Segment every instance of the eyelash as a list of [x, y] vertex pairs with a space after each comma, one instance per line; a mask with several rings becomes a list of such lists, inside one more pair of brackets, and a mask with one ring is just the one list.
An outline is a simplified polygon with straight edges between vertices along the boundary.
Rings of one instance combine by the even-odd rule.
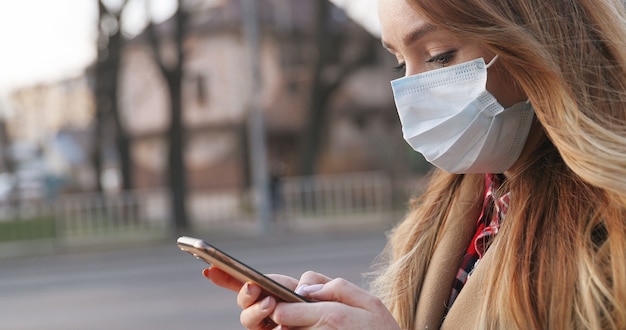
[[406, 63], [400, 63], [400, 64], [394, 67], [393, 68], [394, 72], [404, 75], [406, 71]]
[[[452, 50], [445, 53], [436, 55], [427, 60], [426, 63], [431, 63], [439, 65], [443, 67], [450, 63], [453, 59], [456, 52], [456, 50]], [[406, 63], [401, 63], [393, 68], [394, 72], [404, 75], [406, 71]]]
[[426, 61], [428, 63], [432, 63], [444, 66], [452, 61], [456, 52], [456, 50], [452, 50], [445, 53], [436, 55], [432, 57]]

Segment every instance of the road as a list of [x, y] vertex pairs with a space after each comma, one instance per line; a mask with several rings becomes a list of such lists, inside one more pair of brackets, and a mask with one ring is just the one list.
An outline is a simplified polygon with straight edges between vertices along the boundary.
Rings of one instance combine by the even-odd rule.
[[[204, 264], [167, 242], [137, 247], [96, 252], [68, 253], [57, 255], [0, 260], [0, 329], [108, 329], [241, 329], [234, 293], [214, 286], [200, 275]], [[369, 230], [358, 232], [328, 232], [285, 234], [264, 238], [219, 240], [216, 245], [235, 257], [265, 273], [280, 273], [296, 277], [306, 270], [314, 270], [332, 277], [342, 277], [366, 288], [366, 283], [361, 273], [368, 271], [373, 260], [384, 246], [385, 238], [382, 230]]]

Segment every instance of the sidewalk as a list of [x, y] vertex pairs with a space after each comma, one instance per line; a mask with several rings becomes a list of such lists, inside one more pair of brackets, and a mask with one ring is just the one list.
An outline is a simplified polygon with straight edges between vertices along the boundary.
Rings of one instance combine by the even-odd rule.
[[[201, 226], [188, 235], [219, 241], [246, 240], [287, 239], [291, 236], [323, 235], [324, 233], [357, 232], [361, 231], [374, 232], [385, 232], [392, 227], [393, 222], [401, 218], [400, 213], [389, 213], [385, 215], [376, 214], [351, 216], [347, 214], [337, 218], [328, 217], [306, 218], [291, 219], [287, 222], [274, 224], [273, 232], [267, 235], [259, 234], [258, 224], [252, 223], [241, 223], [206, 225]], [[176, 237], [170, 237], [164, 232], [116, 232], [107, 234], [65, 237], [46, 239], [0, 242], [0, 261], [5, 259], [73, 253], [105, 251], [113, 249], [123, 249], [138, 246], [166, 243]]]

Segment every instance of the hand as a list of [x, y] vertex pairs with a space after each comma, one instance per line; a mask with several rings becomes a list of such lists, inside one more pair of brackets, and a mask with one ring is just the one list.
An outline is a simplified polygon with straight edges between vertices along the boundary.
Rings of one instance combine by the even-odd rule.
[[[238, 296], [238, 305], [244, 309], [241, 314], [241, 323], [249, 329], [269, 329], [266, 320], [271, 319], [275, 323], [290, 329], [399, 329], [397, 323], [381, 301], [355, 285], [342, 279], [331, 279], [323, 275], [313, 272], [306, 272], [301, 278], [297, 285], [296, 292], [317, 302], [312, 303], [290, 303], [278, 302], [270, 296], [258, 301], [260, 290], [257, 286], [248, 284], [241, 289]], [[277, 280], [286, 286], [291, 288], [295, 287], [295, 280], [281, 276]]]
[[278, 302], [272, 297], [261, 298], [261, 288], [257, 285], [250, 283], [243, 284], [217, 268], [212, 267], [204, 270], [203, 274], [217, 285], [238, 292], [237, 303], [243, 310], [240, 317], [240, 321], [246, 328], [259, 330], [266, 329], [272, 329], [278, 324], [290, 329], [326, 329], [330, 328], [353, 329], [399, 329], [398, 325], [382, 302], [357, 286], [342, 279], [331, 279], [323, 275], [313, 272], [305, 272], [299, 281], [289, 277], [280, 275], [268, 275], [274, 280], [304, 296], [316, 301], [312, 303], [290, 303]]
[[[273, 310], [276, 304], [276, 300], [272, 297], [261, 298], [261, 288], [256, 284], [249, 282], [244, 284], [218, 268], [213, 266], [203, 270], [203, 275], [215, 284], [219, 286], [239, 293], [237, 297], [237, 304], [243, 309], [241, 317], [242, 324], [249, 329], [273, 329], [278, 325], [268, 317]], [[280, 283], [289, 289], [294, 290], [298, 282], [296, 279], [281, 275], [271, 274], [267, 276]]]

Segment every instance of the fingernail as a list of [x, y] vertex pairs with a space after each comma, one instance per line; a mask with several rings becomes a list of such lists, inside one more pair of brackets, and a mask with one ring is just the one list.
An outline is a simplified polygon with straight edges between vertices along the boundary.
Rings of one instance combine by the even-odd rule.
[[207, 278], [207, 279], [211, 279], [209, 277], [209, 270], [210, 269], [206, 268], [202, 271], [203, 276]]
[[303, 288], [302, 290], [304, 294], [310, 294], [321, 290], [324, 286], [323, 284], [313, 284], [315, 285], [310, 285]]
[[303, 289], [309, 285], [306, 284], [300, 284], [295, 290], [294, 292], [299, 295], [302, 295], [303, 293]]
[[247, 295], [251, 295], [252, 293], [250, 288], [250, 284], [249, 283], [245, 283], [244, 286], [245, 294]]
[[267, 310], [271, 305], [271, 298], [272, 297], [268, 296], [262, 300], [260, 304], [260, 308], [263, 310]]
[[299, 295], [305, 295], [318, 291], [322, 289], [324, 285], [322, 284], [316, 284], [312, 285], [302, 284], [296, 288], [295, 293]]

